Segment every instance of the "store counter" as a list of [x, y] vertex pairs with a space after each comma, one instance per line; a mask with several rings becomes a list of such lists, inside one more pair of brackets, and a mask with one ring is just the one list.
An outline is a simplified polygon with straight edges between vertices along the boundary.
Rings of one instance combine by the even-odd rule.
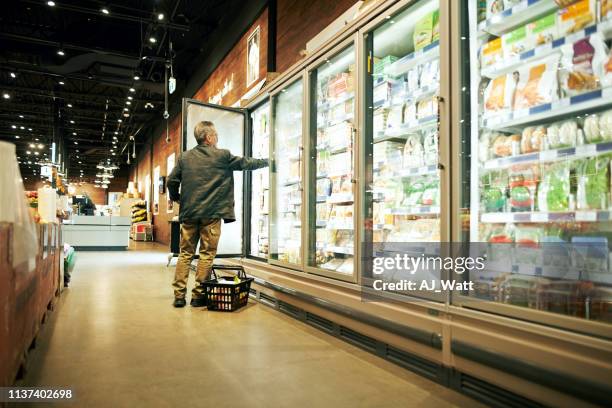
[[105, 216], [73, 216], [72, 219], [64, 221], [63, 234], [64, 242], [70, 244], [77, 250], [126, 250], [128, 246], [131, 221], [131, 217]]

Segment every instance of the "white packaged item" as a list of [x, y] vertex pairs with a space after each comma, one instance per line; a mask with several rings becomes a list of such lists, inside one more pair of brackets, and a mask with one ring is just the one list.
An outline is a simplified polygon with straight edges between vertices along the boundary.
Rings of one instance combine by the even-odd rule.
[[486, 87], [484, 94], [485, 101], [484, 106], [485, 114], [489, 114], [502, 113], [511, 110], [516, 83], [516, 82], [512, 74], [504, 74], [490, 81]]
[[585, 38], [570, 44], [563, 46], [562, 50], [563, 56], [561, 62], [561, 67], [559, 75], [560, 81], [560, 87], [564, 96], [572, 96], [597, 89], [601, 87], [601, 82], [604, 75], [604, 66], [607, 56], [607, 50], [605, 44], [602, 39], [598, 34], [593, 34], [589, 38]]
[[[612, 49], [609, 51], [602, 68], [603, 69], [601, 83], [602, 83], [602, 87], [607, 87], [612, 86]], [[612, 4], [612, 0], [610, 0], [611, 2]]]
[[407, 75], [406, 90], [409, 94], [416, 91], [419, 87], [420, 68], [421, 67], [417, 66], [408, 71]]
[[417, 118], [417, 108], [415, 103], [411, 103], [406, 105], [404, 113], [404, 123], [413, 123]]
[[549, 43], [558, 38], [557, 13], [552, 13], [532, 22], [527, 25], [527, 35], [530, 39], [532, 48], [544, 44]]
[[573, 147], [577, 145], [578, 127], [576, 120], [566, 120], [566, 121], [554, 123], [547, 128], [547, 141], [549, 149], [555, 149], [567, 147]]
[[481, 62], [481, 67], [487, 67], [495, 64], [503, 60], [504, 56], [503, 54], [502, 41], [501, 37], [492, 40], [487, 43], [482, 47], [480, 56]]
[[589, 143], [595, 143], [600, 141], [600, 117], [596, 114], [592, 114], [587, 116], [583, 124], [583, 130], [586, 142]]
[[438, 133], [436, 129], [431, 129], [425, 133], [423, 138], [424, 160], [425, 165], [434, 165], [438, 163]]
[[435, 86], [439, 81], [439, 60], [435, 59], [423, 65], [421, 69], [420, 78], [420, 88], [431, 88]]
[[0, 184], [3, 188], [3, 192], [0, 196], [0, 222], [13, 223], [12, 237], [12, 266], [16, 268], [23, 265], [28, 273], [34, 269], [38, 250], [38, 240], [36, 226], [31, 216], [25, 197], [25, 193], [16, 155], [16, 149], [14, 144], [6, 142], [0, 142]]
[[559, 35], [563, 37], [576, 32], [596, 23], [596, 0], [581, 0], [558, 10], [558, 21]]
[[386, 133], [393, 134], [394, 132], [398, 132], [400, 128], [403, 123], [403, 119], [404, 105], [397, 104], [391, 107], [388, 113], [386, 124], [387, 123]]
[[502, 45], [504, 57], [506, 59], [511, 59], [530, 49], [534, 46], [530, 36], [526, 35], [528, 34], [527, 26], [521, 26], [507, 33], [502, 36]]
[[607, 141], [612, 140], [612, 110], [609, 110], [602, 113], [600, 117], [600, 121], [599, 126], [601, 137], [602, 139]]
[[530, 108], [558, 100], [558, 88], [557, 71], [559, 64], [559, 55], [552, 55], [541, 60], [519, 67], [518, 72], [519, 77], [514, 98], [514, 109], [517, 110]]
[[481, 162], [485, 162], [491, 158], [491, 150], [492, 132], [484, 132], [480, 137], [479, 142], [478, 149], [478, 157]]
[[408, 168], [419, 167], [424, 165], [424, 151], [420, 136], [416, 134], [408, 136], [404, 149], [404, 156], [403, 167]]
[[502, 0], [486, 0], [486, 18], [489, 19], [498, 14], [504, 10], [504, 1]]

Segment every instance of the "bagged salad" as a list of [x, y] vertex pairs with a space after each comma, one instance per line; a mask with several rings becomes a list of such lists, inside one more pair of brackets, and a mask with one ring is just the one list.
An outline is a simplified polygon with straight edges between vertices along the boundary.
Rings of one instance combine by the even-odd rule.
[[610, 160], [610, 156], [601, 156], [582, 160], [578, 163], [576, 169], [577, 181], [577, 208], [581, 210], [608, 209], [610, 190], [610, 177], [609, 172]]
[[542, 180], [538, 186], [537, 199], [538, 209], [543, 212], [554, 211], [565, 211], [569, 210], [570, 180], [570, 164], [566, 162], [560, 162], [551, 165], [544, 169]]
[[512, 212], [535, 211], [535, 200], [537, 187], [539, 176], [539, 171], [537, 166], [527, 166], [516, 169], [512, 169], [509, 177], [510, 199], [510, 207]]
[[559, 55], [552, 55], [521, 67], [517, 70], [519, 77], [516, 87], [516, 93], [514, 101], [514, 110], [525, 109], [552, 102], [558, 99], [558, 91], [557, 70], [559, 63]]
[[505, 210], [507, 199], [506, 195], [508, 188], [508, 176], [506, 171], [493, 171], [483, 176], [481, 180], [483, 193], [481, 197], [484, 212], [502, 212]]

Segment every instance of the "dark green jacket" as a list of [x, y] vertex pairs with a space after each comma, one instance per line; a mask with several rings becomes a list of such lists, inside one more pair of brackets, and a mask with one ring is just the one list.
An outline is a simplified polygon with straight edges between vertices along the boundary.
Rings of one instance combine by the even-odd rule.
[[[182, 154], [167, 180], [167, 185], [170, 199], [180, 203], [179, 222], [199, 221], [203, 219], [222, 218], [227, 223], [235, 221], [234, 204], [234, 186], [233, 171], [254, 170], [268, 166], [268, 160], [233, 156], [229, 150], [200, 145]], [[181, 190], [179, 195], [179, 185]]]

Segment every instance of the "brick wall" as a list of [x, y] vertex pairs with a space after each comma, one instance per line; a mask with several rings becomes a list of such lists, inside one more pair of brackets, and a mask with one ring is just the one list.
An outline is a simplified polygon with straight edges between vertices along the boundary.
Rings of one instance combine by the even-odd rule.
[[[80, 195], [87, 194], [95, 204], [100, 205], [106, 205], [108, 201], [107, 200], [107, 190], [100, 188], [96, 188], [94, 184], [86, 183], [78, 184], [77, 183], [76, 188], [75, 195]], [[25, 190], [30, 191], [35, 191], [44, 186], [46, 184], [39, 180], [24, 180], [24, 186]], [[123, 191], [126, 189], [120, 190], [114, 190], [108, 189], [114, 191]], [[48, 182], [46, 185], [50, 185]]]

